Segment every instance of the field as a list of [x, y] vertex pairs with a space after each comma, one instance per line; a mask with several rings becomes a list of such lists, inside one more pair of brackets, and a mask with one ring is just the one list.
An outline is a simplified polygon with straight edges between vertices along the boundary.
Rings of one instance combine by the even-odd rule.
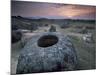
[[46, 18], [38, 19], [30, 19], [24, 18], [20, 16], [16, 17], [12, 17], [12, 32], [18, 30], [18, 29], [23, 32], [22, 35], [21, 39], [19, 41], [12, 43], [11, 52], [12, 53], [11, 58], [12, 58], [11, 61], [11, 66], [12, 64], [11, 69], [12, 73], [16, 73], [16, 69], [17, 63], [19, 61], [17, 61], [21, 50], [25, 45], [31, 38], [33, 36], [39, 33], [48, 32], [51, 26], [54, 26], [56, 28], [56, 32], [59, 32], [67, 36], [71, 39], [72, 42], [75, 47], [75, 48], [77, 55], [78, 59], [78, 63], [79, 65], [77, 67], [78, 70], [84, 70], [95, 69], [96, 67], [96, 56], [95, 58], [96, 52], [96, 30], [95, 26], [96, 28], [95, 21], [93, 20], [78, 20], [62, 19], [57, 19], [59, 20], [55, 19], [56, 20], [50, 19], [44, 19]]

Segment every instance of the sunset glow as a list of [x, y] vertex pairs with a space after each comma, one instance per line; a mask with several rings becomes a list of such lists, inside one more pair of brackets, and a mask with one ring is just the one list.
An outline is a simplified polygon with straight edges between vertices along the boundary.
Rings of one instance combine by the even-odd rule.
[[94, 6], [78, 5], [66, 4], [62, 4], [48, 3], [31, 2], [25, 2], [13, 1], [12, 4], [12, 13], [13, 17], [15, 14], [15, 16], [20, 15], [26, 17], [35, 17], [33, 16], [38, 17], [53, 18], [59, 18], [57, 19], [61, 18], [65, 18], [80, 19], [95, 19], [96, 13], [96, 7]]

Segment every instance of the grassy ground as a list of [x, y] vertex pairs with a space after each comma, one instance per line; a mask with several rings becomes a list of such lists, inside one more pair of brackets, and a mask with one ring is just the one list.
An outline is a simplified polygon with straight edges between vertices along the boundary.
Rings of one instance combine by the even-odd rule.
[[75, 36], [69, 36], [71, 39], [76, 49], [77, 53], [77, 54], [79, 61], [78, 69], [82, 70], [81, 69], [83, 70], [88, 69], [95, 69], [95, 44], [94, 43], [90, 44], [89, 44], [85, 42], [81, 39]]

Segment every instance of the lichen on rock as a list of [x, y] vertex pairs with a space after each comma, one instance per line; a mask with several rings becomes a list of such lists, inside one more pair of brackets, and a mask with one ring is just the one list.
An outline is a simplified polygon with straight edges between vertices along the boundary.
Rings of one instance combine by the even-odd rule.
[[[20, 54], [18, 61], [16, 72], [18, 74], [32, 73], [47, 72], [62, 71], [64, 71], [75, 70], [77, 65], [77, 57], [75, 49], [72, 43], [68, 37], [60, 33], [56, 32], [46, 32], [48, 33], [39, 34], [35, 36], [33, 36], [33, 37], [25, 46]], [[43, 45], [44, 44], [46, 45]]]

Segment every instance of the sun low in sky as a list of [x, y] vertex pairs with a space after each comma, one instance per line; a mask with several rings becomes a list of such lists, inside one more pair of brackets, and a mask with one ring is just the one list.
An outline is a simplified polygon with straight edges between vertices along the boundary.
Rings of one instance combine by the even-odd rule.
[[54, 3], [49, 3], [37, 2], [33, 2], [17, 1], [12, 1], [11, 6], [12, 17], [13, 16], [17, 16], [19, 15], [25, 17], [39, 17], [51, 19], [66, 19], [70, 18], [71, 19], [95, 19], [96, 15], [96, 6], [81, 5], [69, 4], [62, 4], [58, 3], [60, 4]]

